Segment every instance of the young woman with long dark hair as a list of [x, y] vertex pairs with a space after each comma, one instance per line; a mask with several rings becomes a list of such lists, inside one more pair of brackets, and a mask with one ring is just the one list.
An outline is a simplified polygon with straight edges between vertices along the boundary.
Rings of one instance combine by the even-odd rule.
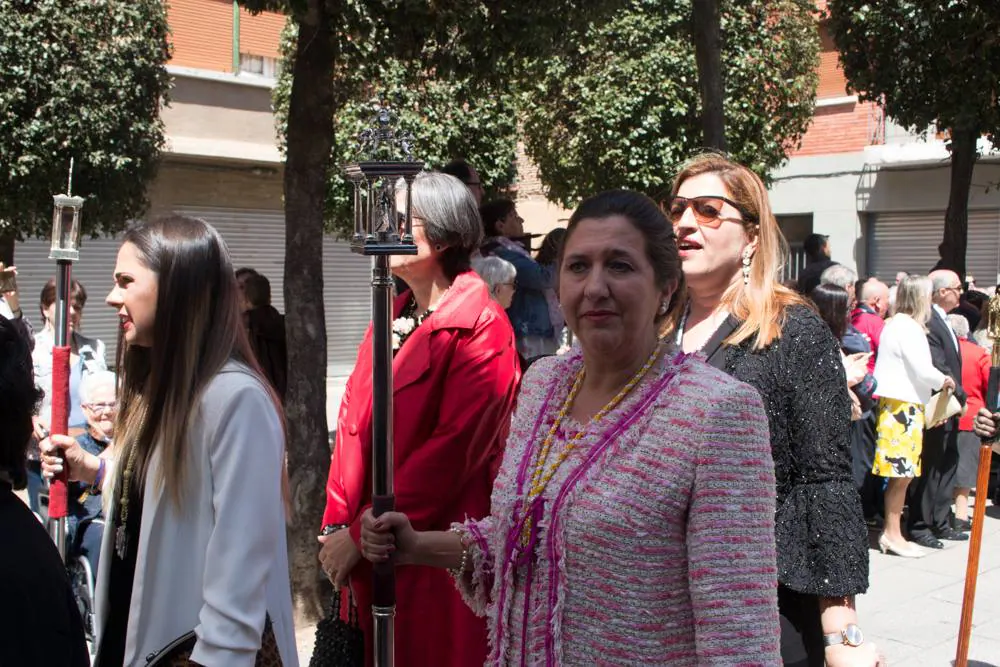
[[[119, 409], [112, 455], [103, 459], [85, 452], [72, 440], [53, 435], [54, 444], [64, 450], [71, 479], [89, 483], [110, 495], [98, 580], [98, 667], [138, 664], [192, 629], [196, 638], [190, 659], [201, 665], [253, 665], [259, 651], [278, 653], [284, 666], [297, 665], [286, 549], [284, 496], [284, 435], [280, 405], [253, 358], [240, 318], [239, 291], [226, 245], [216, 230], [202, 220], [172, 216], [135, 226], [125, 233], [114, 272], [114, 286], [106, 300], [121, 316]], [[62, 469], [50, 449], [44, 463], [49, 473]]]

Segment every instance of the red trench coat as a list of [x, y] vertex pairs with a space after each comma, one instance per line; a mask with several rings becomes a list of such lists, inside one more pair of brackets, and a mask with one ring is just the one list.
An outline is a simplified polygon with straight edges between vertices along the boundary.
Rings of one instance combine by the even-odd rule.
[[[489, 515], [492, 483], [500, 464], [521, 374], [511, 325], [501, 306], [491, 299], [485, 283], [471, 270], [458, 276], [438, 307], [405, 342], [393, 361], [394, 384], [395, 492], [397, 509], [407, 514], [416, 530], [448, 530], [452, 522]], [[469, 611], [446, 570], [409, 565], [397, 570], [397, 613], [395, 623], [396, 665], [403, 666], [466, 667], [485, 664], [487, 648], [486, 622]], [[370, 326], [361, 346], [341, 404], [328, 481], [324, 525], [348, 523], [356, 545], [360, 536], [360, 516], [370, 506], [371, 468], [372, 333]], [[350, 576], [366, 638], [366, 663], [371, 666], [371, 568], [362, 560]], [[406, 291], [395, 300], [393, 317], [398, 317], [410, 295]]]

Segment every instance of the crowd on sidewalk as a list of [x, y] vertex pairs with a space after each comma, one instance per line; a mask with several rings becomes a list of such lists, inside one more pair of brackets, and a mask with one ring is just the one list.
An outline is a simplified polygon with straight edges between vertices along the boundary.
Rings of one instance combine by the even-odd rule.
[[[982, 346], [987, 298], [946, 269], [899, 277], [892, 287], [831, 260], [825, 236], [809, 238], [810, 261], [794, 285], [778, 281], [787, 248], [760, 177], [725, 157], [708, 152], [684, 163], [663, 201], [625, 190], [597, 194], [580, 203], [565, 228], [549, 233], [535, 255], [513, 200], [488, 200], [475, 168], [461, 160], [416, 177], [411, 188], [415, 255], [391, 256], [397, 286], [392, 325], [393, 419], [396, 512], [372, 515], [372, 331], [364, 337], [337, 416], [328, 475], [317, 557], [341, 604], [317, 638], [316, 665], [372, 665], [372, 566], [390, 561], [396, 568], [396, 653], [398, 665], [763, 665], [872, 667], [881, 662], [853, 602], [868, 589], [868, 526], [879, 525], [882, 551], [918, 558], [948, 540], [968, 540], [977, 440], [994, 428], [983, 405], [990, 358]], [[109, 371], [104, 343], [82, 333], [85, 286], [71, 286], [70, 434], [50, 435], [55, 284], [41, 292], [38, 331], [31, 330], [16, 291], [0, 301], [0, 410], [5, 426], [0, 454], [0, 531], [18, 537], [1, 552], [0, 588], [11, 602], [0, 622], [0, 665], [90, 665], [71, 583], [39, 521], [48, 478], [65, 472], [71, 481], [71, 546], [97, 573], [93, 664], [297, 665], [285, 529], [293, 501], [285, 468], [284, 403], [288, 395], [285, 322], [271, 305], [269, 280], [252, 268], [234, 268], [222, 237], [205, 221], [173, 215], [134, 225], [124, 235], [106, 301], [120, 316], [119, 360]], [[9, 499], [27, 486], [31, 509]]]

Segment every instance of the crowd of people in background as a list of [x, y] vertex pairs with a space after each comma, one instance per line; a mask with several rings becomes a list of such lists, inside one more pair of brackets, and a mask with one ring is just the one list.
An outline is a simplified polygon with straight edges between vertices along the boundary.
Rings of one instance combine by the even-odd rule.
[[[986, 336], [988, 295], [977, 290], [971, 275], [964, 282], [952, 271], [936, 269], [925, 275], [899, 273], [891, 287], [876, 279], [858, 280], [853, 270], [831, 259], [827, 237], [815, 233], [806, 240], [807, 264], [797, 281], [797, 289], [807, 291], [821, 312], [830, 308], [830, 292], [837, 290], [846, 296], [849, 324], [839, 335], [845, 354], [844, 363], [855, 406], [852, 443], [855, 485], [861, 494], [868, 524], [881, 527], [878, 543], [883, 552], [916, 559], [944, 546], [942, 540], [965, 541], [971, 528], [968, 499], [976, 480], [979, 439], [974, 431], [974, 418], [983, 406], [990, 363], [991, 340]], [[955, 397], [962, 410], [934, 423], [927, 423], [928, 405], [941, 392]], [[864, 377], [856, 364], [863, 356], [867, 363]]]
[[[416, 177], [411, 188], [415, 255], [393, 256], [393, 390], [395, 475], [396, 513], [372, 515], [372, 331], [363, 339], [338, 412], [318, 548], [320, 567], [342, 596], [335, 615], [371, 637], [371, 564], [393, 560], [397, 566], [396, 652], [408, 665], [547, 664], [694, 664], [877, 665], [877, 648], [863, 637], [853, 599], [868, 589], [868, 528], [876, 528], [881, 551], [913, 559], [969, 536], [978, 439], [991, 422], [982, 409], [990, 365], [985, 335], [987, 295], [948, 269], [897, 277], [892, 287], [834, 261], [825, 235], [806, 239], [807, 264], [792, 284], [779, 281], [787, 248], [759, 176], [724, 156], [706, 153], [685, 162], [662, 202], [628, 190], [600, 194], [583, 201], [564, 227], [548, 233], [535, 253], [514, 200], [488, 198], [477, 170], [460, 160]], [[69, 435], [50, 435], [55, 282], [39, 295], [39, 329], [33, 330], [16, 291], [0, 298], [4, 438], [0, 458], [0, 524], [21, 536], [37, 567], [16, 594], [45, 579], [45, 604], [61, 604], [60, 665], [85, 665], [68, 579], [28, 510], [11, 504], [13, 489], [27, 487], [30, 510], [43, 515], [46, 477], [66, 471], [70, 479], [70, 544], [97, 575], [97, 666], [132, 664], [183, 638], [190, 658], [201, 664], [251, 664], [260, 652], [297, 665], [285, 538], [287, 497], [282, 420], [288, 380], [284, 316], [272, 305], [270, 281], [254, 268], [235, 268], [219, 233], [201, 220], [172, 216], [133, 226], [124, 236], [107, 302], [119, 312], [121, 331], [115, 372], [109, 371], [105, 344], [82, 333], [85, 287], [72, 283], [69, 321], [71, 352]], [[927, 407], [943, 391], [965, 409], [929, 424]], [[28, 645], [0, 647], [23, 665], [44, 664]], [[4, 568], [25, 567], [8, 555]]]

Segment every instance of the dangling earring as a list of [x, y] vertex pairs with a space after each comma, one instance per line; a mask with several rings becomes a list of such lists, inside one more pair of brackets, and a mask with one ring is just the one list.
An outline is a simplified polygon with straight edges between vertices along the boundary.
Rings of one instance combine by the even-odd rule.
[[658, 315], [662, 315], [666, 314], [668, 307], [668, 303], [665, 301], [661, 301], [661, 302], [658, 309]]
[[748, 247], [743, 251], [742, 262], [742, 272], [744, 285], [749, 285], [750, 279], [752, 249]]

